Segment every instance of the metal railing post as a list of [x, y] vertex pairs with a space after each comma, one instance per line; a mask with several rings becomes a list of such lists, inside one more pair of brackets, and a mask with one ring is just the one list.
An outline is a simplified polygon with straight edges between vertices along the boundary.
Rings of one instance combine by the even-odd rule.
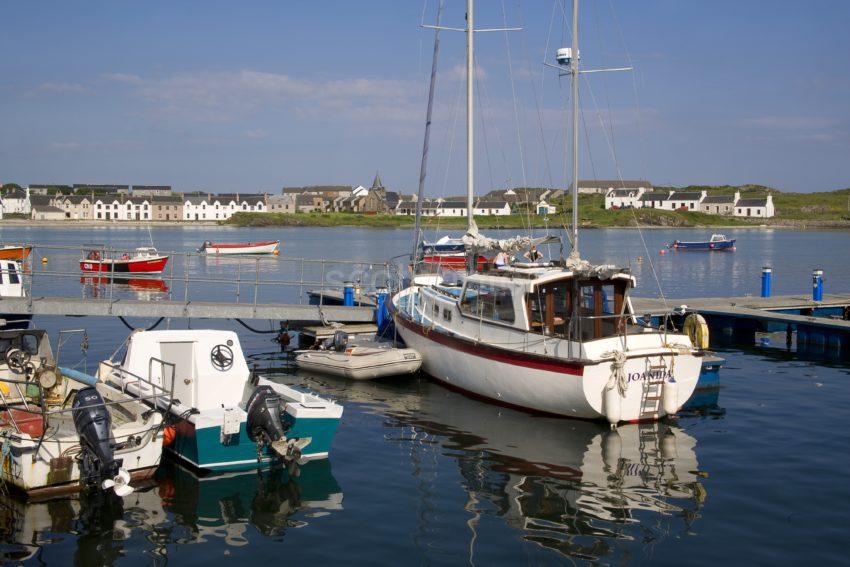
[[299, 297], [299, 304], [303, 304], [304, 288], [303, 290], [304, 282], [304, 259], [302, 256], [300, 263], [300, 274]]
[[324, 257], [321, 261], [321, 265], [320, 288], [320, 295], [319, 306], [322, 308], [323, 304], [325, 285], [325, 261]]
[[[114, 285], [114, 270], [115, 264], [114, 257], [110, 263], [110, 272], [109, 303], [109, 313], [112, 314], [113, 307]], [[105, 255], [102, 260], [105, 260]]]
[[168, 264], [170, 264], [169, 271], [169, 285], [168, 296], [170, 302], [173, 297], [174, 273], [174, 266], [173, 255], [169, 254], [169, 257], [172, 261]]
[[236, 302], [239, 303], [240, 297], [240, 292], [241, 270], [241, 258], [237, 259], [236, 291]]
[[258, 298], [258, 291], [260, 283], [259, 278], [260, 269], [259, 271], [260, 263], [260, 258], [258, 257], [255, 261], [255, 281], [254, 286], [253, 309], [253, 313], [256, 315], [257, 302]]
[[185, 255], [184, 264], [184, 309], [187, 307], [185, 307], [188, 303], [189, 281], [189, 254], [188, 251]]

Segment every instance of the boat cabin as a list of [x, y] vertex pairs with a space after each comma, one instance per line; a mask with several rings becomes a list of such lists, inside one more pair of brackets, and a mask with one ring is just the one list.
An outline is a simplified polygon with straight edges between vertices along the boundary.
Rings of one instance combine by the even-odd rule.
[[626, 271], [611, 269], [586, 275], [561, 268], [528, 264], [518, 264], [482, 274], [474, 274], [465, 279], [458, 304], [462, 316], [542, 335], [585, 341], [621, 334], [625, 331], [630, 310], [628, 302], [628, 290], [635, 285], [634, 277]]
[[6, 260], [0, 260], [0, 297], [24, 297], [24, 291], [22, 281], [22, 269], [18, 262]]
[[722, 234], [713, 234], [710, 239], [711, 244], [712, 243], [721, 242], [725, 242], [728, 240], [726, 236]]

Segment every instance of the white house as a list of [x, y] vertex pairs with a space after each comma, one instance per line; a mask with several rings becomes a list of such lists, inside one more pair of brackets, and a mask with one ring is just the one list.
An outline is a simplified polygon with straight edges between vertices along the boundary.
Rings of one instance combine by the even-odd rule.
[[771, 195], [766, 196], [768, 197], [740, 199], [735, 203], [734, 216], [741, 217], [748, 217], [769, 218], [775, 216], [775, 211]]
[[555, 214], [557, 211], [557, 207], [548, 203], [545, 199], [541, 199], [535, 206], [536, 214], [540, 215], [544, 215]]
[[[505, 201], [480, 201], [473, 206], [473, 215], [486, 216], [503, 216], [511, 214], [510, 204]], [[465, 205], [463, 210], [466, 210]]]
[[31, 218], [35, 220], [65, 220], [65, 211], [52, 205], [37, 205], [32, 207], [31, 212]]
[[[643, 191], [652, 191], [653, 186], [649, 181], [643, 180], [578, 180], [578, 194], [594, 194], [607, 195], [610, 190], [617, 189], [643, 189]], [[570, 185], [570, 192], [572, 189], [572, 185]]]
[[194, 195], [185, 197], [183, 211], [183, 220], [192, 221], [197, 221], [208, 220], [207, 216], [211, 211], [209, 204], [210, 199], [209, 195]]
[[707, 195], [707, 191], [674, 191], [663, 204], [663, 207], [657, 207], [669, 210], [684, 210], [698, 212], [701, 210], [700, 204]]
[[4, 214], [22, 214], [29, 215], [31, 211], [30, 192], [29, 186], [22, 190], [12, 190], [5, 193], [2, 198], [2, 208]]
[[638, 208], [647, 208], [664, 209], [666, 201], [667, 201], [672, 193], [672, 191], [649, 191], [644, 193], [637, 199], [636, 206]]
[[609, 190], [605, 198], [605, 209], [639, 208], [641, 207], [641, 197], [645, 194], [645, 189], [641, 187], [639, 188], [617, 189]]

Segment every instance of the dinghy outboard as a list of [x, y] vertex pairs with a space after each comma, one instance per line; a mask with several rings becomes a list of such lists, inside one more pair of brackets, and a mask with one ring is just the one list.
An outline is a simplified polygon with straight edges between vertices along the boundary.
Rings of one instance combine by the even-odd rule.
[[106, 489], [113, 488], [115, 494], [122, 497], [131, 494], [134, 490], [129, 484], [130, 474], [121, 467], [122, 459], [115, 459], [112, 441], [112, 420], [103, 398], [96, 388], [88, 387], [77, 392], [72, 407], [73, 421], [80, 439], [81, 452], [80, 457], [80, 466], [81, 476], [85, 483], [91, 486], [100, 483], [101, 488]]

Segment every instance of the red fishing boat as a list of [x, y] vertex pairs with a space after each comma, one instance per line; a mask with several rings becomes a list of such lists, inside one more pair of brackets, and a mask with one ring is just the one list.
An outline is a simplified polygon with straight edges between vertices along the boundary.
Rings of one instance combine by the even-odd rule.
[[276, 254], [278, 250], [279, 241], [268, 241], [241, 243], [216, 243], [206, 240], [198, 251], [210, 255], [222, 255], [227, 254], [231, 255], [242, 254]]
[[169, 257], [158, 253], [154, 247], [141, 247], [135, 249], [133, 253], [124, 253], [120, 255], [101, 249], [93, 249], [85, 251], [85, 258], [80, 260], [80, 269], [84, 272], [94, 272], [120, 274], [160, 274], [166, 266]]
[[30, 246], [23, 246], [5, 245], [0, 247], [0, 260], [14, 260], [21, 261], [27, 259], [31, 253], [32, 247]]

